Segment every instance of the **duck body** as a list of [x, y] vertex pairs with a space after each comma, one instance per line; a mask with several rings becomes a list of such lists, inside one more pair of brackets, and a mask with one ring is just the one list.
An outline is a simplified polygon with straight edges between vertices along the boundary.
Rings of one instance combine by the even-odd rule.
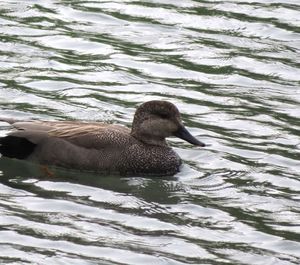
[[141, 105], [136, 112], [133, 123], [132, 129], [119, 125], [90, 122], [66, 121], [16, 121], [9, 119], [0, 119], [9, 123], [16, 129], [5, 137], [0, 138], [0, 152], [3, 156], [31, 161], [44, 165], [50, 165], [73, 169], [111, 173], [118, 173], [122, 175], [174, 175], [180, 170], [181, 160], [174, 150], [167, 144], [165, 138], [172, 135], [177, 136], [202, 147], [204, 145], [188, 133], [181, 123], [179, 112], [173, 104], [163, 101], [150, 101]]

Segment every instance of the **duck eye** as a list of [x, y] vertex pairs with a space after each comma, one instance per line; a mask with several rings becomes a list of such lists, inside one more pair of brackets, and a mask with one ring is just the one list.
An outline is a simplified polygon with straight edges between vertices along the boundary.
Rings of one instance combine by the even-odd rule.
[[166, 113], [160, 113], [159, 116], [160, 117], [163, 119], [168, 119], [169, 117], [170, 116]]

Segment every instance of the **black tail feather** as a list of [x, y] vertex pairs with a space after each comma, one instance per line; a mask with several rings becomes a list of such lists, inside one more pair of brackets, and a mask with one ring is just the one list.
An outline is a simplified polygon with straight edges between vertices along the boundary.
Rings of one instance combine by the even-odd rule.
[[36, 145], [25, 138], [10, 135], [0, 138], [0, 152], [2, 155], [10, 158], [25, 159], [32, 153], [35, 148]]

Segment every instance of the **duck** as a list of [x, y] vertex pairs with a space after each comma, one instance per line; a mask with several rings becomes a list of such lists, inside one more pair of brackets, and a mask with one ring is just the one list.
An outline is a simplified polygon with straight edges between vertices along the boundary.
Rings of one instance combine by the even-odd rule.
[[60, 167], [70, 169], [91, 171], [96, 172], [115, 173], [126, 176], [148, 175], [163, 176], [174, 175], [180, 171], [182, 161], [176, 152], [168, 145], [166, 138], [173, 136], [180, 138], [195, 146], [205, 147], [205, 145], [190, 133], [183, 124], [179, 110], [172, 102], [160, 100], [152, 100], [142, 104], [137, 108], [133, 118], [131, 129], [126, 126], [99, 122], [67, 121], [18, 120], [7, 118], [0, 118], [0, 121], [9, 123], [14, 129], [5, 136], [0, 137], [0, 154], [5, 157], [29, 161], [42, 165]]

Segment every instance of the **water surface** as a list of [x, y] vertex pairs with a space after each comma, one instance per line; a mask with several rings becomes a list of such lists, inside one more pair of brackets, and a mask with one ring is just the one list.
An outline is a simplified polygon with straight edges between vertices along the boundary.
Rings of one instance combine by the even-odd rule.
[[[22, 118], [104, 121], [130, 126], [135, 109], [140, 103], [154, 99], [169, 100], [178, 106], [190, 131], [209, 146], [203, 149], [193, 147], [179, 139], [170, 139], [169, 143], [185, 161], [182, 171], [174, 177], [156, 178], [122, 178], [115, 176], [97, 176], [87, 173], [61, 170], [52, 178], [42, 175], [40, 167], [4, 158], [0, 158], [0, 264], [252, 264], [300, 264], [300, 163], [299, 158], [300, 136], [300, 4], [295, 0], [169, 1], [101, 1], [3, 0], [0, 9], [0, 116]], [[4, 135], [10, 130], [6, 123], [0, 123], [0, 134]]]

